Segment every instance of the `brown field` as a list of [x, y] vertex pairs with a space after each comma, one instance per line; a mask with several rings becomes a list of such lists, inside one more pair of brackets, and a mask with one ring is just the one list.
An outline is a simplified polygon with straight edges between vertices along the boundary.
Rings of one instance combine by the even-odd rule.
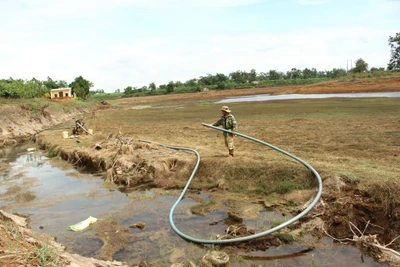
[[[314, 85], [273, 88], [257, 88], [215, 92], [146, 97], [137, 97], [108, 101], [109, 105], [104, 106], [95, 104], [80, 115], [84, 118], [86, 128], [94, 130], [94, 136], [82, 134], [76, 138], [64, 139], [60, 131], [46, 131], [37, 135], [36, 143], [51, 154], [94, 172], [103, 173], [106, 180], [112, 181], [122, 187], [155, 186], [165, 188], [183, 188], [193, 168], [196, 159], [194, 155], [138, 141], [142, 139], [167, 145], [197, 149], [201, 156], [200, 167], [190, 188], [208, 191], [218, 204], [200, 208], [197, 212], [203, 213], [216, 208], [223, 199], [233, 203], [230, 212], [240, 217], [247, 217], [257, 204], [296, 214], [315, 193], [316, 181], [304, 166], [276, 151], [244, 138], [236, 137], [235, 157], [228, 157], [223, 144], [222, 133], [202, 126], [202, 122], [211, 123], [219, 118], [221, 104], [214, 104], [218, 100], [233, 96], [262, 94], [372, 92], [400, 91], [400, 75], [385, 78], [327, 82]], [[353, 224], [363, 231], [363, 237], [377, 236], [375, 241], [383, 246], [400, 235], [400, 111], [400, 98], [379, 98], [345, 99], [333, 98], [328, 99], [277, 101], [228, 104], [238, 122], [240, 133], [259, 139], [282, 149], [306, 161], [318, 171], [323, 181], [323, 195], [316, 207], [303, 219], [285, 232], [297, 237], [302, 233], [326, 235], [339, 240], [352, 239], [354, 235], [349, 225]], [[352, 240], [353, 244], [363, 244], [365, 250], [371, 250], [376, 257], [395, 265], [399, 256], [384, 250], [377, 250], [375, 245]], [[387, 248], [399, 251], [400, 243], [398, 239]], [[231, 253], [244, 247], [231, 246], [226, 249]], [[260, 248], [261, 243], [253, 243], [254, 247]], [[19, 121], [20, 129], [25, 125], [23, 121]], [[73, 125], [70, 119], [65, 125]], [[3, 259], [0, 253], [0, 263], [4, 263]]]

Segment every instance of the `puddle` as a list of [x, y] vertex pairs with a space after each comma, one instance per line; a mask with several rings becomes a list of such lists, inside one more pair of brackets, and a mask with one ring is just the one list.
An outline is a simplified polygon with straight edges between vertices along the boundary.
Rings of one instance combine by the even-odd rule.
[[[128, 192], [108, 189], [101, 178], [88, 174], [82, 174], [73, 169], [62, 169], [38, 151], [29, 153], [23, 147], [12, 151], [1, 151], [2, 160], [11, 163], [10, 168], [0, 176], [0, 208], [10, 213], [16, 212], [30, 215], [30, 226], [34, 231], [46, 233], [56, 237], [58, 242], [66, 246], [68, 251], [89, 257], [102, 258], [102, 248], [109, 247], [112, 260], [126, 261], [130, 265], [135, 265], [144, 260], [159, 266], [168, 266], [173, 263], [189, 260], [199, 263], [204, 254], [209, 250], [210, 246], [202, 246], [189, 243], [178, 236], [170, 226], [168, 218], [169, 212], [180, 192], [171, 190], [169, 196], [157, 189]], [[255, 251], [231, 256], [231, 266], [388, 266], [377, 262], [365, 255], [363, 264], [360, 258], [360, 253], [355, 247], [340, 245], [327, 238], [318, 239], [306, 235], [302, 240], [292, 244], [279, 247], [272, 247], [265, 251]], [[223, 235], [226, 228], [228, 215], [226, 211], [213, 211], [204, 216], [193, 215], [189, 208], [199, 203], [189, 198], [184, 198], [176, 209], [174, 217], [176, 226], [184, 233], [200, 238], [207, 239], [213, 238], [217, 234]], [[243, 221], [248, 227], [260, 232], [270, 228], [274, 222], [289, 219], [282, 214], [264, 211], [257, 219], [244, 219]], [[120, 228], [113, 234], [118, 235], [121, 229], [126, 245], [119, 247], [106, 238], [107, 232], [102, 227], [108, 228], [113, 222]], [[98, 218], [97, 222], [82, 232], [67, 231], [67, 227], [83, 220], [90, 216]], [[142, 221], [145, 225], [144, 229], [130, 228], [131, 225]], [[204, 192], [200, 195], [206, 199], [208, 195]]]

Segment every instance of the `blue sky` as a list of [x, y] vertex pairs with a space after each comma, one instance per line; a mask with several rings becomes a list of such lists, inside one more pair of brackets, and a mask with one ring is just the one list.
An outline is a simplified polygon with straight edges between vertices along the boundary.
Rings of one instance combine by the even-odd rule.
[[400, 0], [164, 0], [0, 0], [0, 78], [45, 79], [49, 76], [54, 79], [70, 82], [80, 75], [94, 83], [94, 89], [103, 89], [108, 93], [129, 86], [141, 87], [154, 81], [158, 85], [174, 81], [184, 81], [209, 74], [223, 73], [227, 75], [236, 70], [267, 72], [272, 69], [284, 72], [293, 68], [315, 68], [320, 71], [347, 67], [348, 60], [364, 59], [372, 67], [386, 67], [390, 57], [390, 49], [387, 39], [400, 31]]

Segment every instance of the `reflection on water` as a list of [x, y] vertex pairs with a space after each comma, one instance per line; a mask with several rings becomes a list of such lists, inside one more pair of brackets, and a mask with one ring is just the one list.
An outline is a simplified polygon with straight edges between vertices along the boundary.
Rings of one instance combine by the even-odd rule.
[[[5, 179], [10, 176], [15, 175], [11, 172], [17, 172], [21, 169], [26, 167], [24, 166], [30, 163], [35, 164], [42, 164], [41, 160], [43, 156], [39, 153], [27, 153], [27, 146], [22, 146], [18, 147], [7, 147], [0, 149], [0, 159], [5, 163], [10, 163], [13, 167], [0, 174], [0, 180]], [[24, 155], [23, 158], [19, 156]]]
[[327, 94], [294, 94], [274, 95], [270, 95], [266, 94], [246, 96], [230, 98], [219, 101], [215, 103], [225, 103], [246, 102], [264, 101], [277, 100], [284, 100], [307, 99], [311, 99], [334, 98], [350, 98], [387, 97], [396, 98], [400, 97], [400, 92], [379, 92], [375, 93], [349, 93]]
[[[11, 162], [10, 171], [0, 177], [0, 208], [8, 212], [26, 213], [30, 215], [30, 226], [34, 231], [47, 233], [56, 237], [58, 241], [67, 247], [68, 251], [86, 256], [99, 258], [101, 249], [106, 246], [107, 240], [96, 235], [96, 227], [109, 218], [114, 218], [125, 228], [128, 235], [128, 246], [118, 250], [112, 255], [112, 259], [128, 262], [129, 265], [134, 265], [143, 260], [162, 266], [168, 266], [173, 263], [188, 260], [198, 263], [211, 246], [200, 246], [191, 244], [181, 238], [171, 229], [168, 219], [170, 209], [177, 198], [179, 191], [172, 195], [162, 194], [155, 189], [138, 192], [123, 192], [116, 190], [110, 190], [105, 187], [102, 179], [89, 175], [80, 174], [74, 170], [60, 170], [39, 152], [28, 153], [24, 149], [18, 152], [10, 151], [1, 155]], [[365, 256], [363, 264], [359, 257], [359, 252], [356, 248], [333, 243], [331, 239], [325, 238], [319, 240], [312, 237], [306, 237], [294, 244], [277, 247], [272, 247], [265, 251], [255, 251], [231, 256], [231, 266], [381, 266], [385, 266]], [[222, 210], [210, 212], [205, 216], [198, 216], [191, 213], [190, 207], [198, 203], [189, 198], [185, 198], [178, 206], [174, 215], [176, 226], [185, 233], [200, 238], [209, 239], [218, 234], [223, 235], [227, 225], [228, 212]], [[244, 223], [258, 232], [268, 229], [277, 221], [287, 220], [289, 218], [281, 214], [265, 211], [255, 220], [244, 219]], [[66, 227], [88, 218], [89, 215], [100, 219], [93, 226], [81, 232], [68, 231]], [[34, 193], [35, 198], [25, 202], [15, 201], [7, 190], [12, 187], [21, 190], [18, 194], [24, 194], [24, 189]], [[143, 230], [128, 227], [138, 222], [144, 222], [146, 226]], [[206, 193], [201, 193], [204, 198], [208, 197]]]
[[74, 240], [74, 250], [79, 254], [85, 257], [99, 257], [99, 252], [102, 247], [105, 243], [103, 241], [97, 238], [79, 237]]

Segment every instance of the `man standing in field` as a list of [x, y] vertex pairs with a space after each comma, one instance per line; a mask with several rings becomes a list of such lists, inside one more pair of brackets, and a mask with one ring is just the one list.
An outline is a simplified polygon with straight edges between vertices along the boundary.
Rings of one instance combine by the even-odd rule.
[[[237, 129], [237, 123], [235, 117], [231, 114], [231, 110], [227, 106], [223, 106], [221, 109], [222, 114], [223, 114], [221, 118], [219, 120], [212, 124], [212, 126], [221, 126], [225, 129], [227, 130], [231, 130], [231, 132], [230, 133], [224, 132], [223, 133], [226, 149], [227, 148], [229, 152], [229, 155], [233, 157], [234, 155], [234, 137], [235, 133], [234, 133]], [[202, 124], [205, 125], [205, 123]]]

